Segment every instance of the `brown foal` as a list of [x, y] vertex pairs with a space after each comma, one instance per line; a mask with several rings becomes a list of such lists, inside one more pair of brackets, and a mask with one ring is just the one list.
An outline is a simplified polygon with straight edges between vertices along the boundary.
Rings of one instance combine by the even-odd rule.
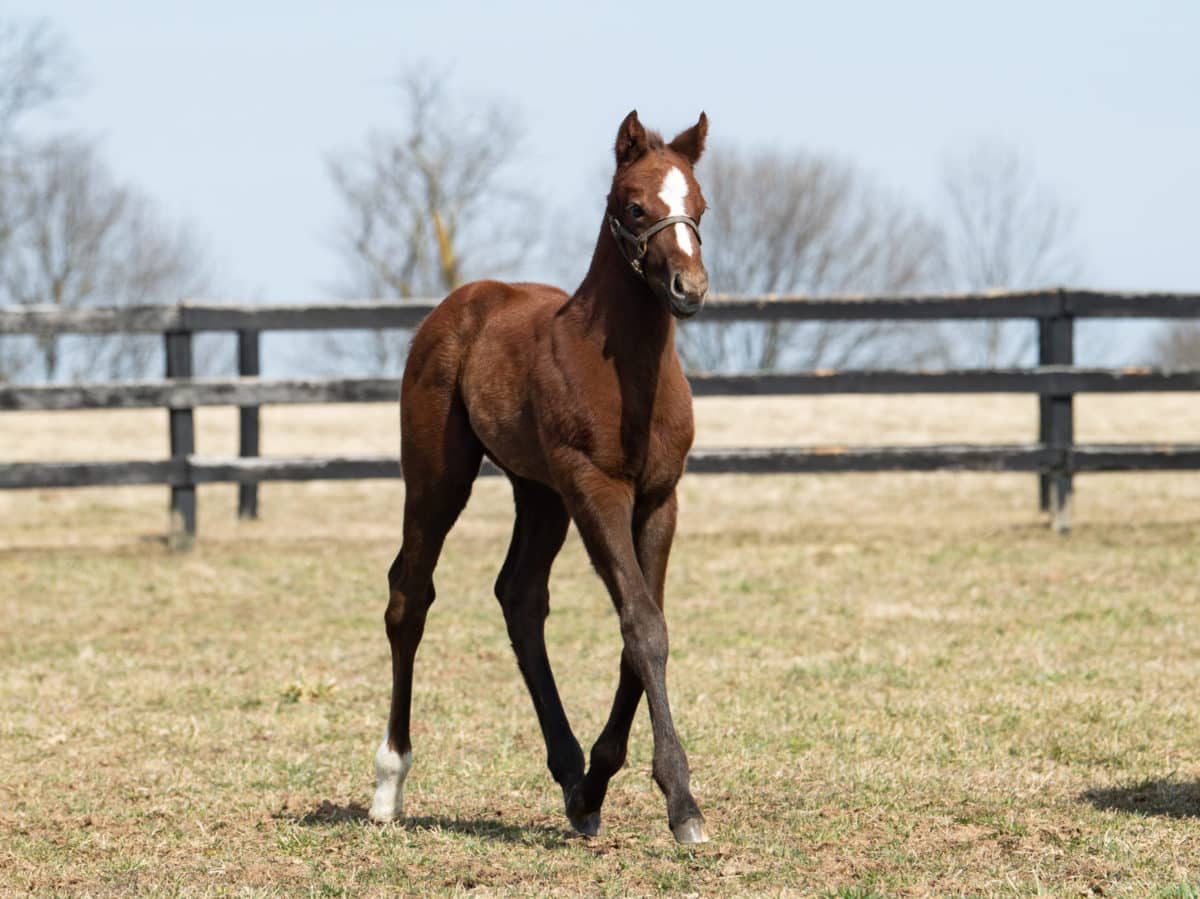
[[[668, 142], [642, 127], [635, 110], [621, 123], [615, 144], [616, 170], [589, 271], [573, 296], [551, 286], [480, 281], [455, 290], [430, 314], [413, 338], [401, 385], [402, 464], [406, 490], [402, 546], [389, 572], [390, 596], [384, 620], [392, 651], [393, 691], [387, 732], [375, 758], [377, 785], [370, 813], [377, 822], [403, 816], [403, 781], [411, 765], [410, 714], [413, 661], [435, 593], [432, 578], [445, 537], [466, 503], [485, 454], [510, 478], [516, 507], [515, 532], [494, 589], [546, 742], [550, 772], [562, 789], [569, 821], [581, 834], [597, 834], [608, 782], [624, 763], [630, 727], [644, 691], [653, 726], [653, 776], [666, 798], [669, 825], [677, 841], [691, 843], [707, 840], [703, 817], [690, 791], [688, 763], [672, 720], [666, 685], [668, 638], [663, 609], [664, 580], [676, 519], [676, 487], [693, 439], [692, 397], [675, 351], [675, 319], [695, 315], [707, 294], [708, 278], [700, 254], [699, 222], [706, 205], [692, 171], [705, 146], [707, 117]], [[589, 768], [563, 709], [545, 650], [544, 621], [549, 609], [548, 577], [572, 520], [618, 612], [623, 645], [618, 683], [610, 716], [591, 752]]]

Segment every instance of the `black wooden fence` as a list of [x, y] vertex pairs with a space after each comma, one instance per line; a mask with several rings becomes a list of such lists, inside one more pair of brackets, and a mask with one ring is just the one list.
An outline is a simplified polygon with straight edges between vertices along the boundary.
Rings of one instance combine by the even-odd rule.
[[[1087, 369], [1074, 366], [1074, 322], [1081, 318], [1200, 318], [1200, 294], [1136, 294], [1056, 289], [974, 295], [809, 298], [776, 296], [712, 298], [701, 317], [705, 321], [912, 321], [998, 319], [1036, 320], [1038, 327], [1038, 366], [1026, 369], [933, 371], [831, 371], [736, 375], [696, 374], [690, 378], [694, 395], [1026, 393], [1039, 396], [1039, 442], [1010, 445], [855, 446], [693, 450], [689, 472], [790, 473], [962, 470], [1038, 473], [1041, 508], [1050, 510], [1055, 530], [1067, 531], [1074, 473], [1122, 470], [1200, 469], [1200, 444], [1079, 445], [1074, 442], [1073, 396], [1083, 392], [1200, 391], [1200, 370], [1169, 371], [1153, 368]], [[168, 409], [171, 456], [167, 459], [117, 462], [0, 463], [0, 489], [135, 484], [170, 485], [174, 542], [185, 545], [195, 533], [197, 484], [238, 482], [240, 515], [257, 515], [257, 484], [263, 481], [384, 478], [400, 474], [396, 457], [260, 458], [258, 407], [268, 404], [396, 401], [399, 387], [397, 378], [314, 378], [264, 379], [259, 376], [259, 340], [263, 331], [412, 328], [433, 308], [430, 302], [373, 302], [295, 306], [254, 306], [183, 302], [173, 306], [63, 310], [53, 307], [0, 307], [0, 334], [101, 334], [119, 332], [164, 335], [167, 378], [156, 381], [59, 385], [0, 385], [0, 410], [64, 410], [159, 407]], [[196, 455], [193, 408], [212, 405], [240, 407], [240, 455], [231, 459]], [[192, 335], [210, 330], [238, 334], [238, 378], [193, 378]]]

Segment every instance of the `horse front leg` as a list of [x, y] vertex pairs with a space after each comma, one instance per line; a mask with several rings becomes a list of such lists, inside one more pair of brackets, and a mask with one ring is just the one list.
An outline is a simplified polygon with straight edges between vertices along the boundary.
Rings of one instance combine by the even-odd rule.
[[683, 844], [708, 840], [702, 815], [691, 793], [688, 761], [673, 724], [666, 687], [667, 629], [662, 609], [662, 590], [670, 544], [674, 529], [676, 504], [673, 493], [665, 502], [648, 510], [635, 510], [632, 488], [611, 480], [598, 489], [594, 475], [588, 479], [589, 494], [568, 496], [568, 504], [593, 563], [609, 591], [618, 613], [624, 645], [621, 660], [621, 675], [609, 720], [593, 749], [589, 771], [568, 804], [573, 816], [596, 815], [596, 824], [609, 780], [624, 762], [630, 726], [643, 690], [647, 697], [654, 735], [653, 777], [667, 799], [668, 823], [676, 839]]
[[[601, 733], [592, 747], [587, 774], [572, 796], [570, 811], [577, 820], [593, 820], [593, 829], [598, 829], [600, 814], [610, 780], [625, 764], [630, 730], [643, 693], [642, 682], [635, 673], [629, 653], [622, 651], [618, 683], [609, 717]], [[633, 528], [637, 557], [648, 587], [659, 609], [663, 609], [666, 568], [675, 528], [677, 505], [676, 497], [673, 491], [665, 500], [657, 503], [641, 503], [635, 508]]]

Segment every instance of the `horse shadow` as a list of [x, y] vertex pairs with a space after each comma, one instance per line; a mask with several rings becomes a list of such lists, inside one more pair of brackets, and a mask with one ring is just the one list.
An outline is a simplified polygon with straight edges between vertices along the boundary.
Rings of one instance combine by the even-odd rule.
[[1200, 781], [1183, 782], [1167, 777], [1147, 780], [1124, 786], [1088, 789], [1081, 794], [1080, 798], [1098, 809], [1119, 812], [1147, 817], [1163, 817], [1181, 819], [1200, 818]]
[[[512, 824], [486, 818], [454, 818], [442, 816], [412, 816], [390, 825], [412, 831], [433, 829], [500, 842], [527, 845], [537, 845], [547, 848], [565, 846], [571, 835], [564, 829], [538, 824]], [[349, 823], [370, 824], [367, 807], [357, 802], [338, 804], [324, 799], [319, 806], [306, 812], [281, 811], [274, 816], [302, 827], [331, 827]]]

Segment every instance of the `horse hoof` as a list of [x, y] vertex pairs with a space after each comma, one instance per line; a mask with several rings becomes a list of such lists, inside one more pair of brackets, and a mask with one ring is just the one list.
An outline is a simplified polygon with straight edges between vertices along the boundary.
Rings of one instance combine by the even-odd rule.
[[578, 833], [586, 837], [594, 837], [599, 834], [601, 823], [601, 816], [599, 810], [581, 817], [569, 816], [569, 819], [572, 826]]
[[377, 789], [368, 812], [368, 818], [373, 822], [379, 824], [388, 824], [404, 819], [403, 806], [403, 796], [402, 792], [395, 790], [390, 784], [384, 783]]
[[695, 844], [709, 842], [709, 837], [705, 827], [703, 818], [696, 817], [685, 820], [671, 829], [678, 844]]
[[580, 794], [581, 787], [578, 783], [569, 788], [564, 787], [563, 791], [565, 810], [566, 815], [573, 829], [583, 836], [592, 837], [598, 835], [600, 828], [600, 808], [590, 812], [585, 811], [584, 802]]
[[377, 824], [388, 824], [403, 819], [403, 810], [390, 803], [384, 804], [373, 802], [369, 810], [368, 815], [369, 820]]

